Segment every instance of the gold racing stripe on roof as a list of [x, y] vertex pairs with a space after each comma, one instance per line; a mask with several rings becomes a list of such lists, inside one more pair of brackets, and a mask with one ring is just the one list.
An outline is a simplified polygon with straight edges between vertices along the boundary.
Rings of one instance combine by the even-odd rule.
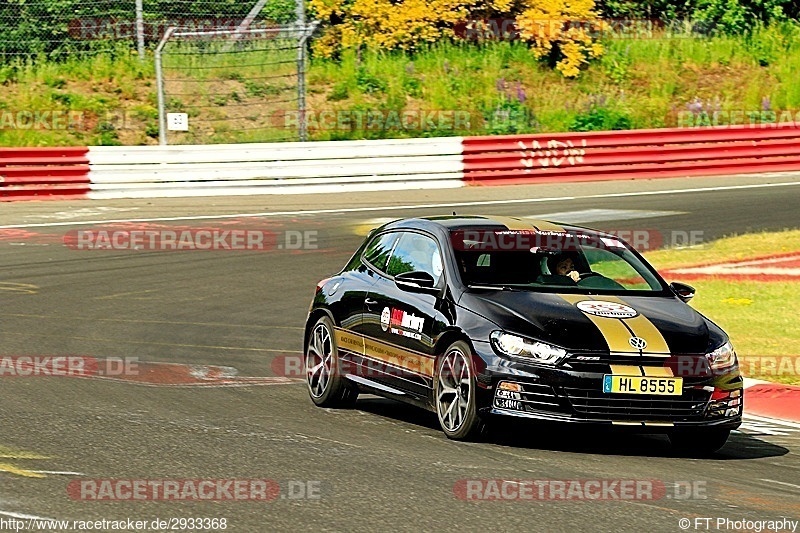
[[[591, 320], [598, 329], [606, 342], [611, 353], [618, 353], [626, 355], [639, 355], [639, 351], [631, 346], [629, 340], [631, 336], [630, 332], [620, 320], [616, 318], [611, 318], [601, 317], [581, 311], [587, 318]], [[560, 294], [559, 296], [570, 303], [574, 305], [581, 301], [592, 300], [592, 297], [582, 295]]]
[[499, 216], [486, 216], [485, 218], [503, 225], [512, 231], [531, 231], [535, 230], [542, 231], [551, 231], [564, 232], [565, 230], [562, 226], [541, 220], [522, 219], [517, 217]]
[[543, 220], [530, 220], [531, 224], [532, 224], [540, 231], [547, 231], [562, 232], [567, 231], [563, 227], [557, 224]]

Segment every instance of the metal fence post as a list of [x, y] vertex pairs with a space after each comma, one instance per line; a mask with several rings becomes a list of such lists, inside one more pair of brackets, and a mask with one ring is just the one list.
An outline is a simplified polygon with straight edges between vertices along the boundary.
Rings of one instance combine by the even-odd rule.
[[145, 56], [144, 27], [143, 14], [143, 0], [136, 0], [135, 6], [137, 46], [139, 58], [143, 61]]
[[298, 92], [298, 135], [301, 142], [307, 141], [306, 93], [305, 67], [306, 57], [306, 41], [310, 30], [306, 27], [305, 8], [304, 0], [296, 0], [296, 24], [300, 32], [300, 37], [298, 43], [297, 68]]
[[167, 122], [166, 118], [164, 86], [162, 63], [162, 51], [167, 42], [177, 28], [175, 27], [169, 27], [159, 43], [155, 51], [155, 63], [157, 90], [159, 125], [159, 145], [167, 145]]

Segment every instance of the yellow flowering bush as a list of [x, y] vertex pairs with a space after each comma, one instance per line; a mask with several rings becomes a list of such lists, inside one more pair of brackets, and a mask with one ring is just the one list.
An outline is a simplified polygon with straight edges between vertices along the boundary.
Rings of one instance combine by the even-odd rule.
[[453, 28], [456, 23], [470, 18], [475, 11], [501, 13], [509, 10], [514, 0], [492, 0], [482, 2], [477, 0], [310, 0], [309, 5], [312, 16], [328, 23], [320, 38], [316, 39], [313, 46], [315, 53], [327, 57], [334, 55], [342, 48], [351, 48], [363, 45], [376, 48], [412, 50], [420, 44], [434, 42], [442, 38], [454, 36]]
[[594, 10], [594, 0], [527, 0], [525, 8], [515, 19], [521, 38], [531, 44], [531, 49], [537, 58], [548, 58], [554, 60], [556, 68], [566, 77], [577, 77], [580, 71], [580, 67], [591, 59], [602, 55], [603, 51], [602, 45], [594, 41], [594, 36], [599, 32], [607, 31], [608, 27]]
[[594, 33], [605, 28], [594, 9], [594, 0], [342, 0], [308, 0], [312, 16], [324, 22], [324, 28], [313, 44], [315, 54], [325, 57], [334, 57], [341, 49], [365, 47], [388, 50], [395, 49], [410, 51], [422, 44], [455, 37], [455, 25], [470, 19], [479, 20], [491, 17], [515, 19], [521, 38], [530, 44], [532, 51], [537, 58], [554, 59], [556, 68], [566, 77], [574, 77], [579, 74], [581, 66], [591, 58], [599, 57], [603, 51], [602, 46], [594, 41]]

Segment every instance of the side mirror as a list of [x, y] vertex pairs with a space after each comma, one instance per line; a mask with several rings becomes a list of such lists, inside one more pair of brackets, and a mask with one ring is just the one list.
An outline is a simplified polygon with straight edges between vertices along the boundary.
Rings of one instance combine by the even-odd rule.
[[669, 286], [672, 290], [683, 302], [687, 302], [691, 300], [694, 296], [696, 291], [694, 287], [683, 283], [677, 282], [672, 282]]
[[423, 271], [413, 271], [399, 274], [394, 277], [395, 284], [401, 289], [410, 292], [419, 292], [432, 294], [436, 294], [439, 290], [435, 287], [436, 282], [432, 275]]

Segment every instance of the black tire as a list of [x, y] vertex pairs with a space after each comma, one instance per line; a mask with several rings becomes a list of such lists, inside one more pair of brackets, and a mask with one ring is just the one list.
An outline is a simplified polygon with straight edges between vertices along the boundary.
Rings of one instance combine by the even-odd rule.
[[317, 406], [329, 408], [348, 408], [354, 405], [358, 396], [358, 389], [352, 384], [347, 382], [341, 371], [333, 324], [328, 316], [323, 316], [315, 324], [310, 331], [307, 344], [305, 348], [305, 370], [310, 398]]
[[694, 430], [687, 430], [677, 431], [668, 435], [674, 451], [680, 455], [694, 457], [692, 456], [702, 457], [712, 455], [723, 447], [729, 438], [730, 430], [711, 430], [698, 429]]
[[457, 341], [449, 346], [445, 352], [437, 360], [434, 381], [434, 405], [441, 428], [448, 438], [456, 440], [474, 440], [481, 432], [483, 424], [477, 413], [476, 402], [476, 382], [474, 370], [471, 361], [471, 351], [468, 345], [462, 341]]

